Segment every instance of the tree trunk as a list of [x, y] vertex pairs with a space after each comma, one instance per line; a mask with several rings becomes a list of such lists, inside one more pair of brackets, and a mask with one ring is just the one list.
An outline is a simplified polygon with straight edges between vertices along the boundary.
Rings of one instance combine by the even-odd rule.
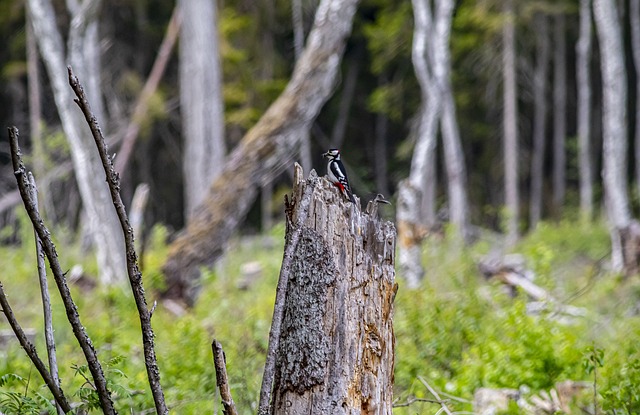
[[515, 16], [513, 0], [506, 0], [504, 4], [503, 47], [503, 87], [504, 103], [503, 126], [504, 165], [505, 205], [507, 244], [513, 244], [518, 238], [519, 213], [518, 168], [518, 150], [517, 117], [516, 71], [515, 54]]
[[100, 67], [95, 61], [99, 50], [97, 43], [97, 17], [100, 1], [91, 0], [70, 8], [72, 13], [68, 42], [67, 59], [65, 55], [62, 37], [56, 26], [55, 12], [50, 0], [28, 0], [27, 4], [34, 31], [53, 91], [55, 101], [65, 134], [70, 145], [75, 174], [87, 217], [89, 230], [96, 252], [101, 282], [107, 284], [126, 281], [126, 267], [124, 242], [119, 223], [105, 181], [105, 175], [93, 141], [85, 138], [90, 134], [82, 114], [74, 107], [71, 90], [67, 82], [67, 70], [65, 60], [73, 67], [81, 81], [86, 82], [86, 90], [96, 115], [103, 114], [100, 97], [99, 80], [99, 73], [91, 73]]
[[564, 202], [566, 185], [565, 175], [566, 167], [566, 151], [565, 147], [566, 127], [566, 94], [567, 89], [566, 76], [566, 58], [565, 35], [565, 18], [563, 14], [559, 14], [554, 19], [554, 76], [553, 99], [553, 194], [554, 213], [558, 218], [562, 212], [562, 206]]
[[635, 144], [635, 163], [636, 183], [638, 194], [640, 194], [640, 0], [630, 0], [630, 9], [629, 14], [631, 33], [631, 46], [636, 75], [635, 126], [635, 136], [634, 140]]
[[196, 208], [204, 199], [209, 185], [221, 171], [226, 150], [224, 135], [224, 112], [222, 94], [222, 79], [217, 28], [217, 8], [215, 0], [180, 0], [179, 5], [183, 23], [180, 27], [180, 97], [184, 148], [183, 153], [183, 161], [185, 201], [185, 217], [190, 220]]
[[[615, 2], [608, 0], [593, 0], [593, 10], [600, 48], [603, 92], [603, 182], [605, 197], [605, 205], [609, 222], [612, 241], [612, 266], [614, 270], [623, 271], [626, 261], [624, 253], [632, 251], [623, 246], [622, 235], [632, 222], [627, 191], [627, 112], [626, 108], [627, 88], [626, 72], [624, 64], [624, 54], [621, 29]], [[626, 238], [628, 242], [635, 238]]]
[[433, 24], [430, 2], [426, 0], [413, 0], [414, 28], [412, 48], [412, 60], [416, 77], [420, 86], [422, 102], [418, 119], [416, 144], [413, 153], [409, 178], [399, 183], [397, 219], [399, 235], [399, 264], [402, 276], [407, 282], [407, 287], [416, 288], [423, 277], [424, 270], [421, 263], [421, 243], [426, 233], [426, 227], [435, 221], [435, 159], [437, 124], [440, 110], [441, 95], [435, 83], [431, 63], [433, 51], [430, 41], [433, 36]]
[[[593, 174], [591, 150], [591, 90], [590, 63], [592, 39], [591, 6], [591, 0], [580, 0], [580, 21], [579, 38], [576, 47], [577, 97], [577, 128], [579, 155], [579, 173], [580, 215], [582, 219], [588, 222], [593, 219]], [[640, 178], [640, 169], [637, 174]]]
[[257, 194], [258, 187], [265, 179], [281, 173], [296, 152], [301, 132], [307, 131], [334, 88], [337, 74], [346, 41], [351, 31], [352, 22], [358, 0], [323, 0], [318, 7], [313, 28], [309, 35], [306, 48], [296, 66], [291, 80], [284, 91], [257, 123], [245, 136], [228, 158], [219, 176], [212, 184], [203, 203], [199, 206], [185, 231], [172, 243], [164, 268], [167, 284], [166, 296], [183, 299], [190, 303], [195, 300], [200, 266], [212, 263], [222, 254], [227, 241], [249, 209]]
[[467, 188], [467, 181], [464, 157], [456, 115], [455, 103], [450, 80], [451, 72], [449, 41], [455, 4], [453, 0], [437, 0], [436, 5], [436, 18], [434, 26], [433, 49], [433, 61], [435, 80], [441, 93], [441, 128], [445, 159], [445, 163], [447, 175], [449, 211], [449, 220], [455, 227], [457, 232], [461, 239], [466, 240], [469, 235]]
[[354, 205], [346, 202], [334, 186], [324, 178], [318, 178], [313, 171], [306, 181], [301, 180], [294, 184], [292, 202], [287, 210], [288, 236], [294, 230], [296, 213], [306, 186], [314, 185], [308, 212], [301, 225], [301, 235], [292, 259], [278, 349], [272, 404], [274, 414], [391, 414], [394, 361], [393, 303], [397, 287], [394, 268], [396, 232], [393, 224], [378, 217], [372, 204], [366, 212], [362, 212]]
[[530, 218], [530, 229], [534, 229], [542, 216], [542, 203], [544, 168], [544, 159], [546, 143], [546, 128], [547, 104], [546, 97], [549, 57], [550, 51], [548, 27], [548, 17], [540, 13], [535, 18], [536, 31], [537, 39], [536, 64], [534, 72], [533, 91], [534, 98], [533, 131], [533, 149], [531, 165], [531, 183], [530, 206], [529, 210]]

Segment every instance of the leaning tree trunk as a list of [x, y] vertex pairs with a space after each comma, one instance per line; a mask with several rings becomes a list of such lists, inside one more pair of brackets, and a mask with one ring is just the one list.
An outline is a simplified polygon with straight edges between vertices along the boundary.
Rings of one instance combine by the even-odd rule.
[[[365, 212], [347, 201], [327, 179], [318, 178], [313, 170], [307, 180], [303, 180], [298, 166], [291, 203], [287, 207], [287, 244], [296, 243], [290, 263], [283, 262], [282, 275], [289, 274], [277, 352], [271, 414], [391, 414], [394, 362], [393, 303], [397, 287], [394, 270], [396, 233], [393, 223], [381, 220], [378, 215], [376, 202], [371, 202]], [[300, 238], [291, 238], [297, 232]]]
[[296, 153], [301, 135], [307, 130], [334, 89], [337, 75], [346, 41], [351, 31], [352, 22], [358, 0], [322, 0], [316, 13], [314, 26], [309, 35], [306, 47], [297, 63], [291, 80], [283, 92], [229, 156], [219, 176], [212, 184], [203, 202], [195, 211], [186, 229], [171, 245], [169, 254], [163, 268], [168, 286], [165, 296], [184, 300], [192, 304], [196, 297], [200, 267], [211, 264], [222, 254], [227, 241], [246, 214], [255, 198], [260, 184], [283, 171]]

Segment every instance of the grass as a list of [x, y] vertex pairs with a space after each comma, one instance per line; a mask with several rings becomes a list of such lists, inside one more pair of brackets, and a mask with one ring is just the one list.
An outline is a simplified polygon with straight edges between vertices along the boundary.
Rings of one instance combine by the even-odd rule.
[[[636, 348], [640, 338], [640, 321], [637, 310], [640, 293], [638, 277], [623, 279], [606, 271], [609, 239], [605, 226], [598, 224], [587, 227], [570, 221], [542, 225], [511, 249], [526, 256], [527, 266], [536, 272], [536, 281], [564, 303], [585, 308], [588, 316], [565, 323], [546, 315], [527, 315], [525, 297], [509, 298], [498, 282], [482, 280], [474, 263], [492, 247], [483, 242], [464, 248], [446, 236], [429, 240], [424, 245], [424, 258], [427, 271], [423, 285], [418, 290], [407, 290], [400, 278], [394, 318], [396, 345], [395, 399], [401, 403], [413, 398], [433, 398], [421, 381], [421, 377], [438, 390], [471, 401], [477, 387], [516, 388], [527, 387], [532, 393], [552, 388], [556, 382], [568, 379], [592, 381], [583, 366], [588, 347], [595, 345], [604, 351], [603, 367], [598, 369], [598, 406], [625, 414], [638, 410], [632, 400], [640, 379], [640, 356]], [[281, 224], [266, 236], [233, 240], [223, 261], [212, 271], [204, 271], [202, 295], [194, 309], [179, 317], [160, 304], [153, 317], [159, 367], [167, 401], [176, 413], [194, 414], [220, 412], [210, 345], [213, 337], [220, 341], [225, 349], [232, 394], [241, 414], [255, 413], [279, 268], [282, 258], [284, 228]], [[83, 291], [76, 287], [72, 290], [82, 317], [103, 361], [112, 361], [107, 371], [115, 391], [117, 406], [122, 413], [141, 412], [153, 407], [146, 380], [138, 319], [130, 292], [118, 288]], [[35, 277], [33, 245], [26, 223], [20, 231], [22, 246], [0, 248], [0, 262], [7, 265], [0, 276], [16, 313], [23, 325], [41, 330], [41, 307]], [[73, 367], [85, 364], [55, 293], [53, 299], [56, 336], [64, 391], [78, 402], [85, 382]], [[0, 405], [9, 392], [49, 395], [20, 347], [14, 346], [0, 352], [0, 376], [13, 373], [19, 377], [0, 380]], [[154, 302], [154, 289], [162, 286], [160, 267], [165, 256], [166, 230], [156, 227], [144, 258], [144, 279], [149, 304]], [[79, 262], [91, 274], [96, 267], [76, 248], [65, 243], [59, 250], [65, 269]], [[242, 265], [251, 260], [260, 265], [262, 276], [245, 288], [240, 286]], [[395, 414], [436, 413], [440, 406], [425, 402], [417, 402], [408, 407], [396, 407]], [[451, 400], [449, 405], [457, 411], [472, 411], [470, 403]], [[591, 393], [578, 398], [584, 406], [592, 405]], [[37, 339], [38, 349], [43, 353], [43, 340]], [[0, 329], [8, 328], [5, 322], [0, 322]]]

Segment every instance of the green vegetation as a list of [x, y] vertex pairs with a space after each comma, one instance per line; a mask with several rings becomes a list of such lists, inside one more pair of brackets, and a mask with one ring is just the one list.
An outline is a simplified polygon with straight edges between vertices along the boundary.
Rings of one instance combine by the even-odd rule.
[[[626, 279], [607, 273], [602, 259], [608, 255], [608, 235], [604, 225], [584, 226], [569, 221], [542, 225], [511, 251], [525, 254], [528, 266], [537, 273], [536, 283], [551, 291], [560, 302], [587, 309], [587, 316], [567, 318], [547, 312], [536, 315], [527, 313], [525, 295], [511, 298], [499, 282], [482, 279], [474, 262], [489, 251], [491, 244], [481, 241], [466, 249], [447, 236], [432, 236], [423, 247], [427, 272], [423, 288], [412, 291], [404, 288], [400, 279], [395, 311], [396, 357], [395, 390], [398, 404], [414, 398], [433, 398], [420, 379], [426, 380], [437, 390], [471, 402], [475, 389], [482, 387], [523, 389], [525, 397], [553, 388], [557, 382], [566, 380], [585, 381], [590, 386], [576, 396], [580, 404], [592, 408], [595, 373], [597, 407], [606, 413], [631, 414], [640, 412], [640, 318], [634, 310], [640, 298], [640, 284], [637, 277]], [[219, 339], [225, 349], [232, 392], [241, 414], [255, 413], [278, 273], [281, 261], [284, 229], [282, 225], [263, 237], [235, 240], [223, 262], [203, 277], [203, 292], [195, 309], [179, 317], [161, 303], [152, 315], [159, 363], [167, 401], [176, 413], [187, 414], [211, 413], [219, 405], [210, 345], [213, 338]], [[154, 407], [147, 385], [138, 322], [131, 294], [120, 289], [85, 291], [76, 286], [73, 291], [83, 320], [103, 362], [120, 413], [139, 412]], [[44, 410], [54, 413], [47, 400], [51, 397], [37, 373], [17, 344], [0, 352], [0, 412], [29, 414]], [[0, 249], [0, 262], [12, 265], [4, 270], [2, 281], [17, 315], [24, 327], [42, 328], [40, 307], [30, 230], [22, 220], [22, 247]], [[59, 363], [65, 394], [86, 408], [95, 408], [95, 396], [87, 379], [85, 363], [66, 320], [57, 293], [52, 294]], [[166, 229], [155, 228], [143, 261], [148, 302], [153, 303], [153, 289], [162, 286], [159, 269], [165, 254]], [[245, 287], [240, 287], [242, 264], [255, 260], [262, 266], [262, 277]], [[80, 262], [87, 271], [94, 268], [76, 248], [58, 247], [65, 268]], [[416, 402], [408, 407], [396, 407], [395, 414], [436, 413], [440, 406], [429, 402]], [[472, 411], [471, 404], [447, 398], [451, 410]], [[45, 358], [43, 340], [39, 334], [37, 342], [41, 357]]]

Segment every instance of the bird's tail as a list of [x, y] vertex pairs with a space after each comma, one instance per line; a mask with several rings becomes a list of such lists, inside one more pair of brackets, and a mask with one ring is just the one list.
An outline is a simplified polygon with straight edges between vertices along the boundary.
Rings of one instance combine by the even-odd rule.
[[346, 195], [350, 201], [354, 204], [356, 204], [356, 202], [353, 194], [351, 190], [347, 187], [346, 186], [344, 190], [346, 194]]

